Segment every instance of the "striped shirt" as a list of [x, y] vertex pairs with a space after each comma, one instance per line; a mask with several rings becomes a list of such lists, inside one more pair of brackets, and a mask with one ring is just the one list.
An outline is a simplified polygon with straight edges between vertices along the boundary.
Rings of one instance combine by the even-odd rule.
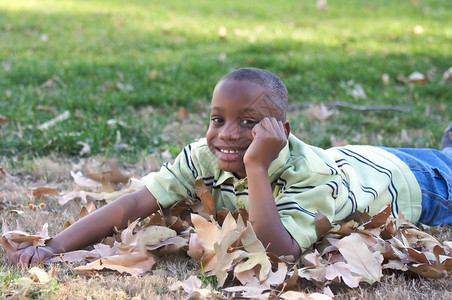
[[[396, 217], [400, 209], [408, 221], [417, 222], [421, 211], [421, 191], [414, 176], [406, 164], [392, 154], [378, 147], [366, 146], [352, 146], [338, 147], [324, 150], [304, 143], [291, 134], [286, 145], [275, 160], [271, 164], [268, 171], [277, 209], [284, 226], [300, 246], [304, 250], [317, 240], [314, 221], [315, 214], [318, 210], [332, 221], [342, 220], [356, 210], [363, 211], [375, 214], [388, 204], [391, 204], [392, 214]], [[232, 173], [221, 170], [215, 158], [208, 148], [205, 138], [185, 147], [172, 164], [164, 164], [160, 171], [149, 174], [143, 178], [143, 182], [164, 208], [184, 198], [196, 199], [194, 184], [197, 176], [201, 176], [214, 197], [217, 210], [224, 208], [234, 211], [238, 208], [248, 209], [248, 189], [247, 178], [238, 179]]]

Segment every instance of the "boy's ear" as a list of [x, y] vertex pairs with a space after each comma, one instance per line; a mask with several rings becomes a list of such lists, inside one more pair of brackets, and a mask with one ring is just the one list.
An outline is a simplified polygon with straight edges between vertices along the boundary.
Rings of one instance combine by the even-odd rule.
[[288, 138], [290, 133], [290, 126], [289, 121], [286, 120], [283, 124], [284, 125], [286, 137]]

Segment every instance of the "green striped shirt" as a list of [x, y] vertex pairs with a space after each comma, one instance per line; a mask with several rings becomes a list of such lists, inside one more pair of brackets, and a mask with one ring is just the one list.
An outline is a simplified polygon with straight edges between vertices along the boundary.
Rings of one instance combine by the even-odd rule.
[[[284, 226], [300, 246], [304, 250], [317, 240], [314, 221], [315, 214], [318, 210], [328, 217], [331, 222], [343, 219], [356, 210], [369, 212], [375, 214], [388, 204], [391, 204], [393, 216], [397, 216], [400, 209], [408, 221], [417, 222], [421, 211], [421, 191], [413, 174], [403, 162], [392, 154], [378, 147], [366, 146], [354, 146], [338, 147], [325, 150], [305, 144], [291, 134], [286, 145], [269, 167], [269, 174], [276, 206]], [[166, 207], [184, 198], [196, 199], [194, 184], [197, 176], [201, 176], [213, 195], [217, 210], [224, 208], [234, 211], [238, 208], [248, 209], [248, 189], [247, 178], [239, 179], [232, 173], [221, 170], [215, 158], [208, 148], [205, 138], [185, 147], [172, 164], [164, 164], [160, 171], [149, 174], [142, 179], [144, 183], [162, 206]]]

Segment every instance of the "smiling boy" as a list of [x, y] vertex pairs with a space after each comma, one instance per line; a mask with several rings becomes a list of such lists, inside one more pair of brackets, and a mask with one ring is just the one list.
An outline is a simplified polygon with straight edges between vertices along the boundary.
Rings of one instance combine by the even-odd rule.
[[317, 240], [314, 223], [315, 214], [320, 211], [332, 221], [343, 219], [356, 210], [376, 213], [387, 204], [391, 204], [393, 216], [402, 211], [408, 221], [433, 224], [452, 222], [451, 180], [452, 176], [452, 125], [447, 129], [443, 139], [443, 151], [428, 149], [387, 149], [373, 146], [349, 146], [325, 150], [305, 144], [290, 133], [290, 125], [286, 118], [287, 106], [287, 91], [281, 80], [270, 72], [253, 68], [244, 68], [232, 72], [221, 78], [214, 89], [211, 105], [210, 124], [205, 138], [185, 147], [172, 164], [164, 164], [160, 171], [143, 177], [144, 188], [134, 193], [124, 196], [75, 223], [57, 235], [43, 247], [30, 247], [13, 253], [13, 261], [26, 265], [36, 264], [56, 254], [86, 247], [111, 233], [114, 227], [123, 228], [130, 221], [147, 216], [158, 210], [159, 205], [166, 207], [184, 198], [195, 198], [194, 184], [197, 177], [201, 176], [213, 195], [217, 209], [227, 208], [232, 211], [240, 207], [246, 207], [257, 236], [268, 249], [278, 255], [298, 255]]

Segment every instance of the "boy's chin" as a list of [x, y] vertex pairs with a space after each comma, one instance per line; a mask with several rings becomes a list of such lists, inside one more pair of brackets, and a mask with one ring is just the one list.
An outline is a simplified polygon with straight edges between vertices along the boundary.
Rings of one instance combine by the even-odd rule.
[[229, 163], [219, 162], [220, 166], [220, 168], [224, 171], [234, 173], [236, 176], [241, 177], [245, 177], [245, 171], [243, 165], [240, 165], [234, 166]]

